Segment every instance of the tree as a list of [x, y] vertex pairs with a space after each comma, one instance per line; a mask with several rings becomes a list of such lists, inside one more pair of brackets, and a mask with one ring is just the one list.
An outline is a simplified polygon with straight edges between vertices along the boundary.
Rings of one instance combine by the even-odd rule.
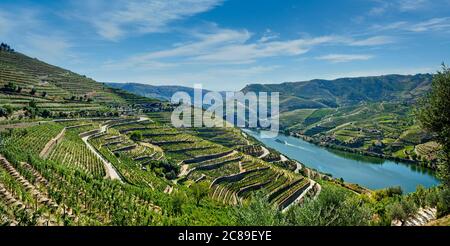
[[29, 100], [29, 107], [36, 108], [37, 108], [37, 104], [35, 100], [31, 100], [30, 102]]
[[439, 176], [448, 189], [450, 185], [450, 121], [450, 70], [444, 63], [442, 66], [442, 71], [439, 71], [433, 78], [431, 86], [431, 90], [422, 100], [420, 104], [420, 108], [417, 113], [418, 119], [423, 128], [435, 134], [437, 142], [441, 143], [442, 149], [440, 156], [438, 166], [438, 172]]
[[52, 117], [50, 116], [52, 115], [51, 112], [47, 109], [43, 110], [40, 114], [41, 114], [41, 117], [46, 118]]
[[10, 82], [4, 85], [4, 91], [10, 92], [14, 92], [17, 91], [17, 87], [14, 83]]
[[27, 106], [28, 107], [24, 107], [25, 115], [26, 116], [30, 118], [35, 118], [37, 114], [37, 109], [33, 107]]
[[141, 132], [139, 131], [134, 131], [130, 136], [130, 137], [132, 140], [138, 142], [136, 141], [141, 141], [143, 138], [143, 136]]
[[284, 225], [284, 221], [282, 213], [274, 206], [270, 204], [267, 197], [264, 192], [258, 191], [253, 195], [251, 201], [246, 205], [240, 205], [234, 208], [237, 216], [236, 220], [238, 225], [245, 226], [277, 226]]
[[10, 49], [12, 48], [7, 44], [2, 42], [0, 45], [0, 51], [13, 52], [14, 52], [14, 49]]
[[10, 105], [6, 105], [2, 107], [0, 107], [0, 117], [4, 117], [9, 118], [12, 114], [14, 111], [14, 110]]
[[4, 117], [8, 118], [9, 115], [8, 114], [6, 109], [2, 107], [0, 107], [0, 117]]
[[36, 93], [36, 89], [34, 88], [32, 88], [30, 92], [31, 95], [35, 95]]
[[389, 219], [390, 220], [398, 220], [402, 222], [404, 222], [408, 217], [403, 209], [403, 208], [399, 202], [395, 202], [395, 203], [388, 205], [386, 209], [388, 211], [386, 212]]
[[332, 187], [328, 187], [323, 189], [317, 199], [311, 200], [307, 200], [300, 206], [296, 206], [289, 210], [287, 217], [289, 225], [314, 226], [359, 226], [368, 225], [372, 217], [371, 211], [361, 198], [355, 196], [351, 196], [347, 191], [340, 188]]
[[386, 207], [388, 218], [391, 220], [398, 220], [402, 222], [403, 223], [409, 218], [416, 213], [418, 209], [417, 208], [416, 204], [410, 199], [406, 198], [403, 198], [399, 201], [397, 201], [387, 206], [387, 209]]
[[14, 110], [11, 105], [5, 105], [4, 108], [6, 110], [7, 116], [6, 116], [7, 118], [13, 114]]
[[199, 183], [195, 183], [191, 186], [191, 190], [192, 194], [196, 201], [196, 205], [199, 206], [202, 199], [203, 200], [208, 195], [209, 191], [209, 185], [205, 182], [197, 182]]
[[172, 198], [171, 203], [172, 213], [176, 215], [181, 215], [182, 213], [182, 205], [185, 203], [186, 199], [186, 194], [181, 191], [176, 191], [178, 192], [174, 192], [171, 198]]

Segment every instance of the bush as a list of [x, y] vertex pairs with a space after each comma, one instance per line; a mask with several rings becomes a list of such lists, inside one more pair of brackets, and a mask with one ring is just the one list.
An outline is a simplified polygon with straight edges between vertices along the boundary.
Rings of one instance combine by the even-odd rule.
[[16, 92], [18, 88], [14, 83], [10, 82], [4, 85], [4, 89], [2, 90], [9, 92]]
[[199, 206], [202, 199], [203, 199], [208, 196], [209, 191], [209, 187], [208, 183], [204, 182], [198, 182], [200, 183], [195, 183], [190, 187], [191, 189], [192, 194], [196, 201], [196, 205]]
[[285, 225], [284, 221], [283, 216], [277, 209], [268, 202], [268, 199], [264, 192], [258, 190], [252, 197], [251, 201], [246, 205], [242, 205], [235, 207], [236, 216], [237, 216], [236, 220], [238, 225], [245, 226], [274, 226]]
[[11, 116], [14, 111], [12, 107], [10, 105], [6, 105], [2, 107], [0, 107], [0, 117], [4, 117], [9, 118], [7, 117]]
[[439, 201], [437, 206], [438, 212], [438, 216], [442, 216], [446, 215], [450, 213], [450, 189], [448, 188], [446, 188], [442, 190], [439, 195]]
[[358, 197], [350, 197], [347, 192], [341, 189], [334, 187], [329, 187], [323, 189], [318, 198], [314, 200], [306, 201], [300, 206], [293, 207], [288, 213], [288, 225], [315, 226], [359, 226], [368, 225], [372, 217], [372, 213], [366, 204]]
[[143, 138], [143, 136], [141, 132], [139, 131], [134, 131], [130, 136], [130, 138], [134, 141], [141, 141]]
[[177, 191], [170, 197], [172, 197], [171, 204], [171, 208], [172, 214], [177, 215], [181, 215], [183, 211], [182, 207], [183, 205], [186, 201], [186, 197], [185, 193], [181, 191]]

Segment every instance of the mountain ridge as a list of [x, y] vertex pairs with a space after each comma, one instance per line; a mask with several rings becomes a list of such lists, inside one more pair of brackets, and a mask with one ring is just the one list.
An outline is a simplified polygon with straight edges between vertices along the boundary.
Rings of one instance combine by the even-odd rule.
[[258, 92], [262, 91], [269, 92], [280, 92], [280, 110], [285, 111], [310, 108], [324, 108], [328, 107], [332, 108], [356, 105], [362, 102], [396, 101], [401, 102], [412, 102], [429, 90], [432, 78], [432, 74], [401, 75], [394, 74], [389, 75], [363, 77], [341, 78], [330, 80], [316, 79], [307, 81], [293, 82], [285, 82], [278, 84], [249, 84], [240, 91], [246, 92], [251, 91]]
[[[194, 88], [185, 86], [171, 85], [153, 85], [133, 82], [119, 83], [105, 82], [106, 85], [115, 88], [125, 90], [129, 92], [134, 93], [141, 96], [149, 97], [161, 100], [169, 101], [174, 93], [179, 92], [185, 92], [189, 94], [193, 99], [194, 92]], [[203, 94], [210, 92], [210, 90], [203, 89]]]

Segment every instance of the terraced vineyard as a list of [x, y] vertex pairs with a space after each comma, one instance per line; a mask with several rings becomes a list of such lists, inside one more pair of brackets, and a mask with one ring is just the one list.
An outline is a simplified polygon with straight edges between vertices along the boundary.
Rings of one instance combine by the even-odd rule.
[[[128, 110], [129, 106], [145, 108], [153, 110], [158, 109], [170, 108], [167, 104], [153, 99], [137, 96], [121, 90], [110, 88], [89, 78], [55, 66], [50, 65], [16, 52], [12, 52], [0, 51], [0, 107], [9, 106], [16, 112], [13, 116], [14, 118], [35, 117], [35, 111], [43, 112], [48, 111], [43, 117], [47, 117], [51, 115], [65, 118], [69, 117], [100, 116], [107, 114], [113, 114], [112, 108], [119, 110]], [[20, 110], [31, 105], [33, 101], [34, 109], [26, 114]]]
[[62, 131], [64, 127], [58, 124], [54, 123], [44, 123], [39, 125], [27, 128], [21, 129], [14, 129], [8, 133], [8, 137], [5, 141], [9, 144], [16, 146], [20, 146], [21, 148], [25, 149], [29, 152], [35, 154], [40, 154], [45, 146], [51, 139], [55, 137]]
[[[262, 149], [258, 148], [255, 140], [234, 127], [206, 128], [174, 128], [170, 123], [172, 105], [119, 90], [109, 88], [88, 78], [25, 56], [19, 53], [0, 51], [0, 106], [14, 109], [5, 119], [8, 130], [1, 131], [0, 168], [0, 223], [15, 225], [142, 225], [185, 224], [195, 220], [199, 224], [215, 224], [227, 217], [232, 205], [248, 202], [254, 191], [261, 190], [268, 196], [274, 196], [271, 202], [282, 209], [287, 201], [291, 202], [301, 195], [299, 191], [307, 179], [267, 162], [257, 159]], [[202, 206], [190, 207], [190, 211], [196, 211], [179, 219], [174, 207], [177, 197], [171, 195], [189, 192], [192, 184], [203, 180], [210, 184], [209, 197], [205, 202], [207, 209]], [[194, 204], [192, 197], [186, 196], [188, 207]], [[23, 118], [27, 118], [27, 124], [20, 123]], [[20, 122], [9, 126], [8, 122]]]
[[[296, 197], [300, 195], [297, 191], [309, 184], [306, 179], [277, 167], [277, 166], [257, 159], [209, 140], [206, 136], [201, 137], [195, 133], [199, 129], [174, 129], [163, 120], [167, 114], [150, 113], [150, 120], [143, 120], [131, 119], [127, 121], [109, 122], [110, 128], [107, 133], [92, 137], [90, 141], [101, 153], [114, 163], [117, 168], [129, 182], [139, 185], [148, 185], [155, 188], [155, 181], [137, 173], [144, 173], [152, 168], [147, 165], [153, 161], [151, 160], [162, 158], [171, 160], [181, 166], [179, 181], [183, 183], [198, 182], [202, 180], [212, 183], [210, 196], [216, 200], [228, 204], [235, 204], [249, 199], [253, 191], [263, 189], [268, 195], [280, 188], [286, 186], [277, 197], [273, 199], [273, 203], [281, 206], [285, 205], [288, 198]], [[219, 180], [248, 172], [252, 173], [255, 169], [259, 171], [239, 182], [216, 182]], [[138, 132], [142, 138], [136, 143], [129, 137]], [[125, 162], [128, 167], [135, 166], [132, 173], [129, 168], [124, 175]], [[162, 189], [169, 184], [165, 183], [157, 186]], [[293, 184], [291, 183], [301, 180], [306, 181]], [[245, 139], [240, 133], [240, 140]], [[217, 189], [224, 190], [218, 193]]]
[[49, 155], [48, 159], [64, 165], [73, 166], [90, 174], [96, 177], [100, 178], [105, 176], [105, 171], [102, 163], [100, 159], [87, 148], [85, 144], [78, 135], [79, 133], [76, 131], [70, 129], [66, 131], [66, 132], [62, 140], [57, 145]]
[[359, 105], [336, 108], [310, 109], [299, 109], [295, 111], [295, 114], [287, 112], [281, 115], [281, 127], [288, 132], [301, 137], [311, 142], [330, 147], [353, 152], [360, 152], [370, 155], [398, 159], [403, 159], [409, 161], [419, 161], [413, 151], [416, 146], [430, 141], [432, 135], [428, 134], [412, 121], [413, 115], [410, 105], [387, 102], [380, 102], [378, 103], [362, 103]]

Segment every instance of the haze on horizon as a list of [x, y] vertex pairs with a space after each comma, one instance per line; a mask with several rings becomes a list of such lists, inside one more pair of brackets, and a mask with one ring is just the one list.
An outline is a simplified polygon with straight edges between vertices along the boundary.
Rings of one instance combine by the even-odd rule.
[[26, 54], [105, 82], [134, 82], [158, 85], [176, 85], [191, 86], [195, 83], [202, 83], [204, 88], [214, 90], [238, 90], [251, 83], [279, 83], [287, 81], [299, 81], [318, 78], [328, 79], [344, 77], [390, 74], [411, 74], [433, 72], [439, 69], [440, 62], [449, 62], [445, 56], [450, 52], [450, 0], [368, 0], [318, 1], [270, 0], [261, 2], [232, 0], [147, 0], [143, 1], [131, 0], [98, 1], [72, 0], [63, 2], [47, 0], [3, 0], [0, 4], [0, 41], [8, 43], [18, 51]]

